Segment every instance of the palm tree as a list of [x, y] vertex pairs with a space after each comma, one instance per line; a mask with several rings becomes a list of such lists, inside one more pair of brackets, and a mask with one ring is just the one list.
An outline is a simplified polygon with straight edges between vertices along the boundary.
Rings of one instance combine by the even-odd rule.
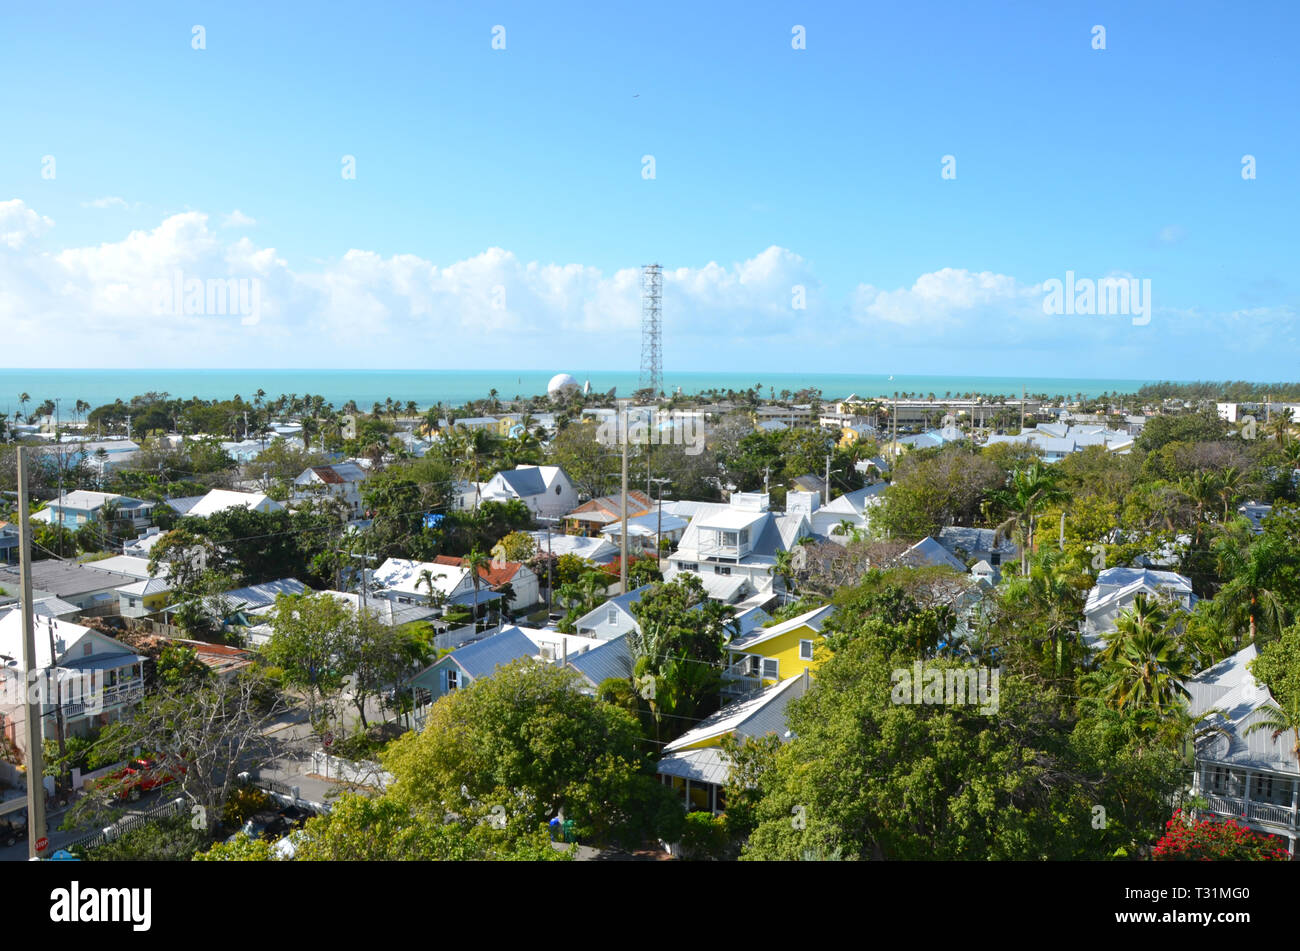
[[1266, 428], [1267, 432], [1274, 436], [1279, 445], [1285, 445], [1288, 441], [1293, 420], [1293, 411], [1288, 407], [1283, 407], [1274, 412]]
[[1263, 708], [1260, 719], [1247, 726], [1242, 735], [1247, 736], [1258, 730], [1267, 730], [1271, 732], [1271, 737], [1275, 741], [1285, 733], [1291, 733], [1295, 741], [1291, 753], [1300, 767], [1300, 696], [1294, 696], [1286, 706], [1267, 706]]
[[1121, 710], [1128, 706], [1149, 707], [1159, 714], [1181, 708], [1177, 700], [1190, 696], [1181, 682], [1192, 674], [1191, 665], [1174, 636], [1166, 631], [1147, 629], [1124, 638], [1116, 638], [1120, 648], [1116, 657], [1102, 669], [1106, 680], [1102, 695], [1110, 705]]
[[780, 578], [789, 592], [793, 594], [795, 590], [794, 585], [795, 572], [793, 551], [789, 550], [776, 551], [774, 563], [768, 570], [769, 575]]
[[1008, 604], [1022, 603], [1038, 621], [1038, 627], [1046, 636], [1042, 654], [1054, 677], [1066, 677], [1083, 655], [1077, 623], [1086, 599], [1085, 592], [1091, 583], [1091, 576], [1077, 569], [1062, 552], [1048, 549], [1035, 559], [1028, 574], [1016, 576], [1007, 581], [1003, 599]]
[[1202, 530], [1210, 506], [1220, 499], [1220, 479], [1210, 470], [1198, 470], [1192, 475], [1179, 480], [1178, 490], [1192, 503], [1195, 515], [1194, 546], [1199, 548], [1201, 542]]
[[1243, 616], [1251, 643], [1255, 643], [1261, 625], [1271, 635], [1278, 634], [1287, 623], [1287, 608], [1272, 586], [1277, 566], [1285, 563], [1288, 553], [1277, 537], [1266, 534], [1246, 543], [1244, 547], [1228, 533], [1215, 540], [1218, 574], [1229, 579], [1216, 593], [1213, 602], [1216, 613], [1229, 626], [1240, 648]]
[[1247, 476], [1234, 465], [1223, 470], [1218, 477], [1219, 494], [1224, 506], [1223, 519], [1225, 523], [1229, 520], [1232, 506], [1240, 497], [1247, 482]]
[[474, 604], [476, 617], [478, 612], [481, 578], [480, 571], [488, 568], [491, 564], [491, 556], [475, 546], [463, 559], [463, 565], [470, 571], [475, 593]]
[[1011, 515], [995, 529], [995, 545], [1015, 531], [1020, 540], [1021, 574], [1028, 573], [1028, 552], [1033, 543], [1037, 514], [1043, 506], [1069, 500], [1069, 493], [1058, 484], [1060, 473], [1036, 460], [1024, 469], [1015, 469], [1007, 487], [992, 494], [991, 501], [1011, 511]]
[[433, 576], [430, 570], [426, 568], [421, 570], [415, 585], [417, 591], [422, 585], [426, 590], [428, 607], [435, 608], [446, 602], [446, 596], [440, 590], [435, 587]]

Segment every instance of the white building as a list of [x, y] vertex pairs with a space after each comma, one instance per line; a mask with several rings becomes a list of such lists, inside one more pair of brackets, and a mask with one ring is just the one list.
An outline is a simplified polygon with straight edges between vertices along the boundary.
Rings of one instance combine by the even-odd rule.
[[1153, 599], [1165, 599], [1187, 611], [1191, 611], [1197, 600], [1190, 579], [1175, 572], [1140, 568], [1116, 567], [1100, 571], [1096, 583], [1089, 593], [1084, 609], [1083, 635], [1085, 644], [1098, 649], [1104, 641], [1105, 635], [1115, 631], [1118, 616], [1130, 607], [1139, 593]]
[[809, 518], [801, 513], [776, 514], [769, 510], [770, 499], [767, 493], [734, 493], [727, 504], [702, 503], [682, 536], [678, 549], [665, 560], [664, 579], [670, 581], [680, 572], [690, 572], [699, 576], [713, 599], [733, 602], [749, 594], [779, 592], [785, 585], [771, 573], [778, 553], [791, 549], [804, 537], [812, 534]]
[[478, 500], [504, 502], [517, 499], [521, 501], [537, 516], [548, 518], [557, 518], [573, 510], [578, 505], [578, 493], [571, 480], [561, 467], [554, 466], [521, 465], [512, 470], [504, 470], [495, 474], [488, 482], [484, 483]]
[[[85, 627], [51, 617], [38, 617], [35, 641], [37, 668], [52, 670], [29, 687], [40, 690], [42, 734], [45, 739], [56, 739], [57, 723], [54, 684], [58, 683], [58, 696], [64, 723], [65, 736], [78, 736], [120, 718], [143, 697], [143, 658], [114, 639]], [[25, 749], [26, 691], [26, 669], [23, 665], [23, 612], [11, 610], [0, 617], [0, 734], [21, 750]]]
[[263, 493], [251, 493], [220, 489], [212, 489], [185, 514], [196, 517], [207, 517], [227, 509], [242, 508], [257, 512], [268, 513], [283, 510], [283, 506]]
[[1260, 832], [1284, 837], [1294, 858], [1300, 830], [1300, 770], [1294, 754], [1298, 740], [1293, 730], [1275, 736], [1271, 729], [1250, 729], [1277, 706], [1268, 689], [1254, 680], [1248, 666], [1257, 656], [1255, 645], [1250, 645], [1183, 684], [1189, 692], [1190, 713], [1197, 717], [1215, 710], [1205, 724], [1218, 730], [1208, 732], [1196, 746], [1193, 793], [1207, 801], [1206, 813], [1236, 820]]
[[345, 505], [352, 519], [359, 519], [362, 515], [362, 485], [370, 474], [353, 461], [326, 466], [309, 467], [295, 479], [293, 498], [299, 500], [329, 496], [337, 499]]

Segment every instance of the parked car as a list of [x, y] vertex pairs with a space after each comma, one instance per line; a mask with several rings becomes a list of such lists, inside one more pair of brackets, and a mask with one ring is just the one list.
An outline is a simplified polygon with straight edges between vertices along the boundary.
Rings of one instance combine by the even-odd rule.
[[[139, 799], [142, 794], [177, 780], [170, 772], [159, 769], [153, 759], [141, 758], [133, 761], [127, 766], [108, 775], [99, 784], [104, 787], [122, 786], [118, 798], [134, 801]], [[182, 766], [179, 771], [183, 775], [186, 768]]]

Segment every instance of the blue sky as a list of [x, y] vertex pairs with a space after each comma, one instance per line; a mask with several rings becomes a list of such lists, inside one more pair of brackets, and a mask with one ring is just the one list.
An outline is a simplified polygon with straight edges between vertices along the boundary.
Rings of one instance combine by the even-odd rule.
[[[383, 5], [230, 3], [6, 9], [0, 29], [4, 131], [0, 170], [0, 318], [42, 366], [637, 367], [636, 267], [654, 259], [665, 265], [665, 359], [684, 369], [1024, 373], [1051, 376], [1294, 378], [1300, 296], [1294, 270], [1299, 176], [1297, 4], [1098, 3], [910, 4], [748, 3]], [[1152, 319], [1042, 315], [1043, 281], [1126, 276], [1151, 281]], [[156, 312], [156, 287], [180, 269], [185, 278], [259, 280], [258, 320]], [[1254, 155], [1258, 178], [1242, 180], [1242, 155]], [[806, 27], [806, 50], [791, 49], [793, 25]], [[343, 155], [356, 156], [356, 179], [339, 174]], [[192, 49], [192, 25], [204, 26], [206, 49]], [[1093, 25], [1106, 27], [1106, 49], [1093, 49]], [[943, 156], [955, 157], [956, 178], [940, 177]], [[807, 309], [792, 307], [794, 285], [806, 288]], [[495, 25], [505, 26], [505, 50], [491, 48]], [[655, 179], [643, 178], [642, 155], [654, 155]], [[42, 178], [43, 157], [54, 156], [56, 175]]]

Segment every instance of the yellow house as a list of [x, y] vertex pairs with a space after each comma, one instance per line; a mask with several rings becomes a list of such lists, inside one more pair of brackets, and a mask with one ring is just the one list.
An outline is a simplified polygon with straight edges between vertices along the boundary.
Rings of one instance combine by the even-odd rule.
[[725, 791], [730, 765], [722, 751], [721, 744], [725, 736], [760, 737], [773, 732], [784, 741], [790, 737], [786, 722], [786, 709], [790, 701], [804, 694], [810, 685], [810, 675], [804, 671], [743, 700], [729, 704], [665, 747], [656, 769], [661, 781], [677, 792], [687, 811], [707, 811], [717, 814], [725, 811]]
[[727, 667], [723, 675], [723, 699], [745, 695], [780, 682], [805, 670], [815, 671], [819, 662], [815, 650], [824, 640], [822, 629], [834, 610], [832, 606], [827, 605], [774, 625], [755, 629], [727, 644]]
[[166, 580], [158, 578], [139, 580], [133, 584], [116, 589], [119, 600], [119, 611], [123, 617], [144, 617], [160, 611], [167, 606], [167, 601], [171, 586]]

